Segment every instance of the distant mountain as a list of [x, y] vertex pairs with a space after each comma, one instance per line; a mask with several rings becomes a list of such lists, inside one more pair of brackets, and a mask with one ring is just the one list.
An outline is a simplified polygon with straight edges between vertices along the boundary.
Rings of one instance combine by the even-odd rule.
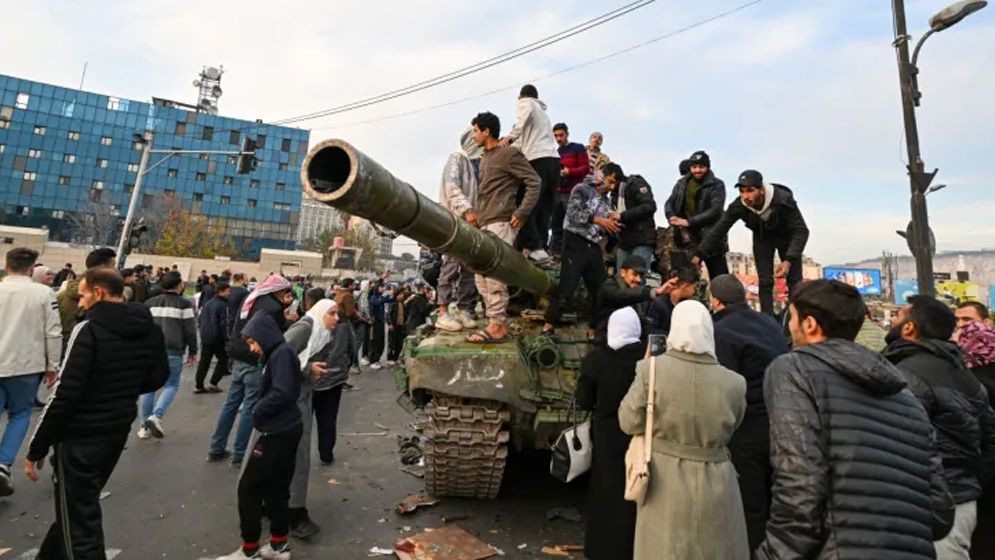
[[[948, 251], [938, 254], [934, 257], [934, 271], [950, 273], [952, 278], [956, 279], [956, 271], [965, 270], [970, 274], [970, 280], [983, 286], [995, 284], [995, 250], [975, 250], [973, 251]], [[898, 261], [897, 277], [913, 279], [916, 275], [914, 259], [910, 256], [899, 256]], [[879, 257], [839, 266], [843, 267], [880, 269], [882, 261]]]

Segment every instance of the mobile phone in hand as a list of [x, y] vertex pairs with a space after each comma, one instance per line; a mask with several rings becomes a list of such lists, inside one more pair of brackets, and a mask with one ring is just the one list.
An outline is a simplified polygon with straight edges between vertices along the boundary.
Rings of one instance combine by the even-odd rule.
[[658, 356], [663, 355], [666, 351], [666, 343], [667, 337], [663, 334], [651, 334], [649, 336], [650, 356]]

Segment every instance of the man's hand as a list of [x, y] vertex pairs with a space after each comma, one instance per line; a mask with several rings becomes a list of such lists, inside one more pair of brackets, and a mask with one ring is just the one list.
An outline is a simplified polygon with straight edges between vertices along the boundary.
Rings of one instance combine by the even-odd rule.
[[510, 145], [511, 144], [511, 140], [508, 136], [501, 138], [499, 141], [499, 146], [502, 147], [506, 147]]
[[479, 222], [477, 214], [471, 210], [464, 213], [464, 218], [468, 224], [474, 227], [479, 227]]
[[58, 377], [57, 372], [53, 371], [46, 371], [43, 376], [43, 380], [46, 386], [46, 388], [51, 389], [57, 381]]
[[669, 223], [671, 226], [682, 227], [689, 227], [689, 220], [675, 216], [669, 219]]
[[187, 362], [186, 360], [187, 365], [193, 365], [197, 363], [198, 359], [197, 355], [195, 354], [190, 354], [188, 357]]
[[313, 378], [317, 379], [323, 375], [327, 364], [324, 362], [314, 362], [310, 367], [310, 372]]
[[670, 294], [676, 287], [678, 280], [676, 277], [668, 280], [662, 285], [655, 289], [655, 296], [661, 296]]
[[24, 468], [24, 472], [27, 478], [34, 482], [38, 480], [38, 471], [42, 469], [44, 465], [44, 459], [34, 462], [29, 459], [25, 459]]
[[697, 256], [695, 256], [691, 258], [692, 266], [696, 269], [700, 268], [702, 263], [702, 259]]
[[519, 217], [516, 216], [512, 216], [510, 223], [513, 228], [518, 229], [522, 227], [522, 221], [517, 218]]
[[561, 177], [565, 177], [569, 175], [569, 169], [565, 167], [561, 167], [561, 169], [560, 173]]
[[621, 218], [621, 214], [620, 213], [616, 211], [611, 211], [613, 212], [609, 212], [608, 217], [612, 220], [620, 222]]
[[790, 261], [785, 260], [779, 263], [774, 272], [775, 278], [785, 278], [790, 271], [792, 265]]
[[622, 228], [622, 224], [613, 219], [609, 217], [595, 217], [593, 220], [595, 224], [600, 226], [610, 233], [616, 233], [620, 232]]
[[285, 318], [290, 321], [296, 321], [300, 318], [299, 314], [295, 311], [288, 309], [284, 311], [285, 317]]

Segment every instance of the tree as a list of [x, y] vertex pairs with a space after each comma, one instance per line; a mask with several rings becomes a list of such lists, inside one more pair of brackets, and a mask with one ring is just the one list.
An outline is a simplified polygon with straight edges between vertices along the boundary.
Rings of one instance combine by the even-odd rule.
[[178, 199], [171, 196], [158, 196], [143, 212], [149, 229], [144, 243], [154, 254], [198, 258], [213, 258], [217, 256], [233, 256], [238, 252], [234, 243], [226, 233], [224, 222], [210, 223], [205, 215], [195, 213], [191, 210], [183, 208]]
[[331, 254], [334, 238], [341, 237], [345, 240], [346, 247], [363, 249], [356, 266], [359, 270], [374, 270], [377, 266], [377, 254], [379, 250], [379, 237], [367, 235], [354, 229], [330, 229], [323, 231], [313, 238], [300, 242], [300, 249], [323, 253], [323, 266], [332, 267]]
[[70, 241], [94, 248], [105, 246], [116, 242], [123, 220], [112, 208], [110, 204], [103, 204], [91, 201], [87, 203], [77, 211], [67, 213], [65, 219], [70, 238]]

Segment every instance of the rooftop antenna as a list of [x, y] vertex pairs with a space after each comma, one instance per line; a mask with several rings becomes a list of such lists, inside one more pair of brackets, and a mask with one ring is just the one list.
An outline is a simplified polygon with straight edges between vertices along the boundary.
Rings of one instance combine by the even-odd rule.
[[209, 67], [205, 66], [193, 82], [193, 86], [198, 88], [198, 97], [197, 104], [198, 110], [213, 115], [218, 114], [218, 100], [222, 96], [223, 92], [220, 86], [221, 78], [224, 72], [223, 66], [217, 67]]

